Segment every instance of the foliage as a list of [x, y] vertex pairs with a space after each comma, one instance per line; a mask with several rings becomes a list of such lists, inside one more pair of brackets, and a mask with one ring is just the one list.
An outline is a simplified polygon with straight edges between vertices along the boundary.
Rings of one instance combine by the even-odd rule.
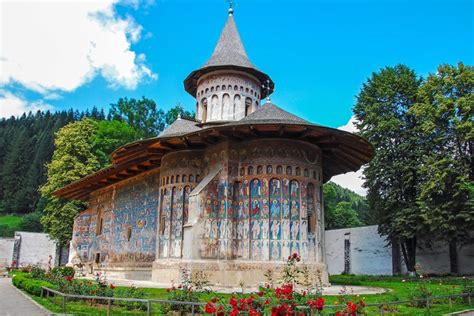
[[161, 109], [157, 109], [156, 101], [143, 97], [140, 99], [136, 99], [120, 98], [117, 103], [111, 105], [109, 115], [109, 119], [120, 120], [129, 125], [139, 133], [141, 138], [148, 138], [155, 137], [165, 128], [165, 112]]
[[357, 226], [374, 224], [374, 219], [371, 218], [368, 209], [368, 205], [365, 198], [332, 182], [329, 182], [323, 185], [325, 218], [325, 229], [333, 229], [355, 227]]
[[389, 241], [400, 240], [408, 271], [414, 271], [417, 240], [426, 233], [427, 229], [417, 202], [419, 191], [420, 167], [425, 148], [419, 141], [419, 136], [415, 130], [415, 121], [409, 110], [416, 104], [418, 89], [422, 81], [414, 71], [403, 65], [398, 65], [394, 67], [387, 67], [372, 75], [363, 86], [358, 96], [354, 111], [360, 135], [372, 143], [375, 148], [375, 156], [364, 170], [365, 182], [364, 186], [368, 188], [368, 193], [367, 197], [370, 208], [377, 213], [380, 234], [386, 235]]
[[193, 120], [195, 115], [194, 112], [186, 111], [183, 106], [179, 103], [178, 103], [167, 112], [165, 116], [165, 121], [167, 125], [171, 125], [178, 117], [179, 116], [184, 119]]
[[12, 237], [14, 236], [14, 232], [20, 228], [21, 226], [22, 221], [21, 217], [13, 215], [8, 215], [6, 216], [0, 216], [0, 237]]
[[[473, 241], [474, 217], [474, 108], [474, 67], [460, 63], [456, 66], [446, 65], [439, 66], [437, 72], [428, 76], [418, 92], [419, 101], [411, 110], [415, 117], [422, 141], [431, 144], [431, 150], [427, 151], [420, 167], [423, 176], [421, 180], [421, 191], [418, 199], [422, 217], [429, 228], [429, 234], [435, 239], [448, 241], [452, 246], [449, 250], [456, 252], [457, 245], [467, 244]], [[451, 261], [452, 272], [457, 273], [457, 262]], [[451, 254], [451, 259], [456, 261], [456, 254]]]
[[15, 275], [12, 280], [13, 285], [18, 288], [23, 290], [30, 294], [38, 296], [40, 296], [42, 291], [42, 287], [49, 287], [47, 288], [55, 289], [54, 285], [47, 281], [42, 280], [32, 279], [24, 275]]
[[42, 219], [42, 223], [52, 238], [63, 244], [67, 244], [71, 237], [71, 233], [74, 219], [80, 211], [85, 208], [85, 203], [78, 201], [64, 201], [52, 195], [53, 192], [72, 182], [73, 182], [99, 169], [100, 165], [99, 161], [93, 150], [91, 139], [97, 127], [97, 122], [91, 119], [86, 118], [84, 119], [67, 125], [57, 132], [55, 142], [55, 150], [51, 161], [48, 165], [48, 176], [47, 181], [40, 189], [43, 196], [47, 201]]
[[119, 147], [125, 144], [130, 143], [139, 139], [140, 133], [132, 127], [121, 121], [113, 120], [109, 121], [98, 121], [96, 129], [91, 138], [92, 150], [97, 157], [98, 160], [101, 167], [105, 167], [111, 165], [111, 153]]

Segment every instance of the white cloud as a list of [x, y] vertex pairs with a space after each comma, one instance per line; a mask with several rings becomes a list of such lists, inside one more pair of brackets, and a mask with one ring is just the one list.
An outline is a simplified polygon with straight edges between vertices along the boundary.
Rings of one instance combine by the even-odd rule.
[[100, 74], [113, 86], [122, 86], [133, 90], [143, 78], [153, 78], [157, 77], [145, 64], [145, 56], [135, 53], [130, 46], [140, 40], [142, 29], [131, 17], [122, 18], [118, 16], [114, 9], [115, 0], [87, 1], [82, 0], [68, 1], [0, 1], [0, 85], [17, 82], [32, 90], [48, 95], [54, 92], [72, 91]]
[[[362, 173], [363, 167], [356, 172], [349, 172], [345, 174], [339, 175], [330, 179], [334, 182], [345, 188], [349, 189], [359, 194], [364, 196], [367, 194], [367, 190], [362, 187], [363, 182], [363, 175]], [[348, 123], [342, 126], [338, 127], [338, 129], [353, 133], [358, 131], [354, 124], [356, 120], [353, 115], [348, 122]]]
[[7, 118], [14, 116], [20, 116], [24, 113], [30, 111], [35, 112], [39, 110], [52, 110], [53, 108], [51, 105], [47, 104], [42, 101], [37, 101], [29, 103], [24, 99], [17, 96], [7, 91], [0, 90], [0, 117]]

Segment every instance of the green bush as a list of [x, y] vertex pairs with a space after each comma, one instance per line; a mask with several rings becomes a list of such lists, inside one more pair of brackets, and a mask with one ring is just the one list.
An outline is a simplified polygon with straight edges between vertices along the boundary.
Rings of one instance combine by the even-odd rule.
[[41, 295], [42, 287], [47, 287], [55, 290], [55, 286], [49, 282], [41, 280], [37, 280], [29, 278], [27, 275], [15, 275], [13, 278], [13, 285], [20, 289], [21, 289], [32, 295], [39, 296]]

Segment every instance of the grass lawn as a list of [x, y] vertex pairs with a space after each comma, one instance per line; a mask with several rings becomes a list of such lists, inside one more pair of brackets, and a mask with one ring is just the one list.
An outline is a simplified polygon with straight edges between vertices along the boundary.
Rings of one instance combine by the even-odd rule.
[[[345, 298], [356, 301], [361, 299], [368, 304], [404, 300], [410, 300], [415, 295], [420, 293], [422, 287], [431, 292], [433, 296], [460, 293], [468, 286], [474, 286], [474, 279], [465, 279], [449, 277], [422, 279], [416, 278], [361, 276], [333, 276], [329, 279], [333, 285], [345, 285], [348, 294]], [[384, 314], [391, 315], [442, 315], [450, 312], [466, 310], [470, 308], [468, 303], [460, 299], [453, 299], [451, 308], [446, 298], [434, 302], [429, 309], [415, 307], [411, 304], [396, 305], [385, 309]], [[98, 306], [83, 302], [74, 301], [67, 303], [67, 313], [77, 315], [106, 315], [106, 305]], [[390, 291], [382, 294], [366, 295], [351, 295], [350, 287], [354, 285], [385, 288]], [[62, 312], [62, 298], [58, 297], [49, 299], [33, 296], [33, 299], [53, 312]], [[168, 299], [167, 289], [144, 288], [145, 298], [156, 299]], [[129, 311], [119, 306], [113, 306], [113, 315], [142, 315], [147, 312], [141, 310]], [[327, 305], [341, 304], [341, 296], [324, 296]], [[376, 307], [366, 307], [367, 315], [380, 315], [380, 310]], [[216, 294], [204, 294], [200, 297], [203, 302], [209, 301]], [[160, 315], [158, 304], [152, 304], [153, 315]], [[334, 315], [335, 310], [325, 309], [325, 315]], [[117, 287], [115, 296], [119, 297], [123, 287]], [[227, 298], [231, 294], [219, 294], [220, 297]], [[474, 303], [474, 296], [471, 301]]]
[[15, 215], [7, 215], [3, 216], [0, 216], [0, 225], [5, 225], [11, 227], [17, 227], [21, 224], [22, 220], [22, 217]]

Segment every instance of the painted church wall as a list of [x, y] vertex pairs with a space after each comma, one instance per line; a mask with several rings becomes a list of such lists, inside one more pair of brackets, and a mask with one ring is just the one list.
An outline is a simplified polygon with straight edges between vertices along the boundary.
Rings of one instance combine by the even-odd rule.
[[99, 263], [103, 267], [109, 267], [127, 265], [142, 267], [150, 266], [155, 258], [156, 244], [156, 223], [159, 199], [159, 172], [152, 171], [117, 184], [98, 191], [91, 197], [88, 210], [82, 213], [75, 219], [73, 241], [73, 245], [82, 262], [92, 262]]

